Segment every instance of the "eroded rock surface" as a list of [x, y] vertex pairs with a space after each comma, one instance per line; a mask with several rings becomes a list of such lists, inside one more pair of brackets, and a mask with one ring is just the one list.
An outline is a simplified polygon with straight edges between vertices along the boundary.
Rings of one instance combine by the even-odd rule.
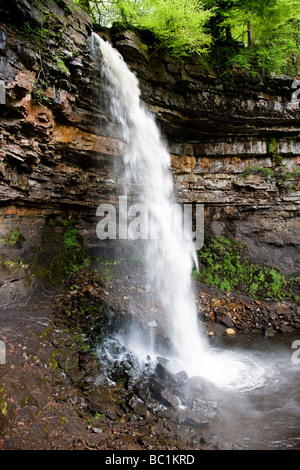
[[[252, 78], [237, 71], [230, 76], [220, 77], [192, 62], [179, 64], [170, 58], [158, 59], [149, 49], [148, 39], [131, 33], [116, 31], [110, 38], [108, 32], [100, 33], [117, 47], [140, 80], [142, 98], [154, 113], [169, 146], [177, 196], [181, 202], [205, 204], [206, 236], [217, 236], [225, 231], [246, 244], [251, 258], [279, 268], [287, 275], [293, 275], [299, 266], [299, 176], [294, 172], [299, 166], [299, 103], [292, 100], [293, 78], [271, 79]], [[85, 238], [90, 245], [95, 244], [90, 232], [94, 232], [96, 207], [102, 202], [115, 202], [120, 183], [114, 169], [121, 162], [118, 130], [111, 120], [101, 72], [101, 57], [91, 56], [92, 24], [88, 16], [69, 2], [41, 2], [39, 8], [32, 0], [12, 2], [1, 10], [4, 20], [1, 26], [0, 75], [6, 86], [6, 105], [1, 105], [0, 197], [2, 202], [1, 217], [1, 235], [3, 240], [13, 226], [34, 222], [36, 210], [44, 217], [54, 213], [83, 220], [86, 227]]]

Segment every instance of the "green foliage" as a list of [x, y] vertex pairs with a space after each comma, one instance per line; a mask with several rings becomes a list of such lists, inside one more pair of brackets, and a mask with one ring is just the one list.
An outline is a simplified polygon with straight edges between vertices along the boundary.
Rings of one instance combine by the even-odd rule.
[[263, 177], [269, 177], [273, 176], [274, 172], [271, 168], [266, 167], [250, 166], [252, 167], [248, 167], [243, 171], [242, 175], [243, 177], [247, 177], [249, 175], [254, 174], [259, 175]]
[[7, 239], [5, 243], [5, 246], [14, 246], [21, 242], [21, 241], [23, 238], [22, 234], [20, 232], [18, 227], [11, 232]]
[[103, 277], [106, 281], [110, 281], [115, 278], [115, 273], [113, 267], [118, 265], [122, 263], [123, 260], [124, 262], [124, 258], [121, 258], [117, 260], [102, 260], [100, 264], [104, 266], [101, 270], [101, 273]]
[[[276, 74], [280, 74], [285, 72], [296, 73], [299, 66], [299, 35], [300, 29], [299, 25], [300, 7], [298, 0], [242, 0], [218, 1], [209, 2], [219, 4], [219, 14], [223, 19], [220, 25], [224, 28], [229, 28], [234, 41], [239, 41], [240, 46], [237, 52], [229, 61], [229, 65], [233, 65], [238, 68], [244, 68], [251, 71], [263, 71], [268, 73], [272, 72]], [[221, 9], [223, 4], [226, 4], [227, 8]], [[251, 32], [252, 43], [250, 43], [250, 30]]]
[[44, 70], [45, 69], [40, 69], [40, 72], [39, 72], [36, 80], [35, 80], [32, 92], [32, 95], [36, 102], [40, 105], [44, 107], [51, 103], [51, 99], [47, 96], [47, 90], [49, 90], [51, 86], [50, 78], [49, 77], [49, 73]]
[[[114, 22], [126, 28], [137, 29], [146, 29], [152, 32], [156, 38], [158, 47], [166, 50], [171, 54], [178, 57], [193, 53], [204, 53], [211, 41], [210, 35], [205, 30], [205, 25], [211, 14], [210, 10], [205, 10], [202, 0], [143, 0], [139, 1], [133, 0], [112, 0], [108, 1], [98, 0], [90, 0], [89, 4], [91, 15], [96, 23], [105, 26], [111, 26]], [[75, 0], [75, 3], [82, 6], [82, 0]]]
[[[37, 71], [37, 75], [33, 85], [32, 96], [38, 104], [45, 107], [51, 103], [51, 99], [47, 96], [47, 92], [53, 84], [54, 78], [50, 72], [51, 68], [64, 74], [69, 75], [70, 73], [64, 61], [65, 58], [63, 53], [59, 52], [62, 47], [68, 50], [69, 46], [65, 40], [65, 35], [66, 25], [62, 19], [52, 11], [51, 11], [41, 4], [36, 5], [41, 11], [43, 22], [43, 27], [38, 26], [33, 20], [26, 21], [21, 28], [13, 27], [17, 34], [22, 36], [32, 43], [32, 47], [37, 51], [37, 58], [35, 66]], [[51, 41], [51, 49], [50, 54], [52, 55], [53, 63], [49, 57], [49, 41]], [[52, 45], [55, 42], [57, 46]]]
[[300, 167], [297, 167], [296, 169], [292, 171], [288, 171], [284, 173], [281, 174], [282, 181], [283, 180], [287, 180], [291, 179], [298, 178], [300, 177]]
[[276, 153], [278, 149], [278, 143], [276, 139], [274, 137], [270, 142], [268, 146], [268, 152], [272, 154]]
[[278, 184], [286, 190], [289, 190], [298, 189], [299, 185], [300, 177], [300, 167], [297, 167], [296, 169], [292, 171], [281, 172], [277, 180]]
[[57, 57], [56, 62], [58, 68], [61, 72], [62, 73], [66, 75], [69, 75], [70, 73], [68, 68], [65, 64], [63, 60], [64, 59], [58, 58]]
[[17, 29], [17, 33], [34, 43], [34, 44], [38, 46], [42, 46], [46, 40], [47, 38], [47, 30], [43, 28], [41, 28], [34, 23], [30, 21], [28, 21], [23, 24], [21, 28]]
[[211, 13], [203, 8], [202, 1], [190, 0], [145, 0], [138, 2], [131, 0], [127, 0], [119, 2], [123, 20], [134, 27], [143, 28], [152, 31], [159, 41], [161, 47], [165, 48], [170, 53], [178, 57], [193, 53], [204, 53], [211, 41], [210, 36], [205, 32], [204, 27]]
[[198, 254], [200, 265], [199, 271], [193, 270], [193, 278], [200, 280], [205, 283], [229, 292], [233, 290], [245, 293], [254, 298], [266, 298], [279, 299], [290, 298], [292, 294], [292, 285], [295, 281], [287, 281], [283, 275], [277, 270], [273, 268], [259, 265], [243, 258], [244, 246], [238, 242], [234, 242], [222, 236], [217, 239], [211, 239]]
[[47, 226], [43, 235], [43, 246], [37, 256], [36, 262], [32, 266], [32, 272], [36, 275], [46, 280], [51, 284], [57, 284], [65, 277], [76, 272], [81, 269], [90, 265], [91, 260], [88, 256], [77, 228], [75, 228], [75, 224], [72, 220], [58, 221], [54, 221], [50, 220], [49, 225], [53, 227], [51, 231]]
[[16, 272], [20, 270], [25, 270], [25, 272], [28, 268], [28, 265], [26, 264], [21, 260], [16, 261], [8, 259], [4, 261], [1, 260], [1, 266], [14, 272]]
[[8, 412], [8, 405], [5, 398], [5, 393], [4, 388], [3, 386], [0, 390], [0, 419], [2, 414], [2, 417], [6, 417], [6, 416]]
[[194, 54], [203, 56], [209, 52], [212, 65], [225, 71], [234, 68], [244, 69], [253, 76], [262, 71], [266, 75], [272, 72], [276, 74], [289, 73], [296, 74], [299, 67], [300, 4], [298, 0], [74, 0], [75, 3], [91, 15], [95, 23], [101, 26], [111, 26], [115, 24], [127, 29], [146, 29], [151, 31], [156, 38], [156, 47], [164, 50], [176, 57]]

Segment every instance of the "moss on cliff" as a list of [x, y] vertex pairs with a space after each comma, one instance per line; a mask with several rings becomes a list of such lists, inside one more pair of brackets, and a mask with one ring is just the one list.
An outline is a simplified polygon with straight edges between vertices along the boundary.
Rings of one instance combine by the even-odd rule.
[[58, 220], [50, 219], [45, 226], [42, 235], [42, 242], [35, 260], [31, 266], [33, 274], [47, 281], [51, 284], [56, 284], [69, 275], [74, 273], [90, 264], [90, 259], [84, 246], [82, 238], [73, 220]]

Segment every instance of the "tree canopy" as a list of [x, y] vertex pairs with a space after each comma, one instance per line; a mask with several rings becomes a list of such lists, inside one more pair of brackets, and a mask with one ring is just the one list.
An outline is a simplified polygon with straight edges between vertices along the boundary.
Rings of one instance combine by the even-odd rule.
[[259, 71], [278, 74], [287, 73], [294, 75], [299, 71], [300, 21], [300, 0], [73, 0], [76, 4], [85, 9], [92, 17], [95, 24], [109, 27], [116, 23], [130, 29], [146, 29], [151, 31], [157, 39], [157, 44], [175, 56], [180, 57], [191, 54], [209, 58], [210, 63], [225, 70], [230, 67], [243, 68], [252, 73]]

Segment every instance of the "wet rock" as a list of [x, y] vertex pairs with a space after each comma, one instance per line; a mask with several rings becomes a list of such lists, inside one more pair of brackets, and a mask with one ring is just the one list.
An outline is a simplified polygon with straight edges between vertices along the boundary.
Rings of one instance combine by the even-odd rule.
[[265, 334], [264, 332], [265, 337], [266, 337], [270, 338], [275, 336], [275, 332], [273, 328], [274, 327], [269, 326], [271, 327], [269, 327], [265, 329]]
[[6, 39], [7, 39], [6, 35], [4, 31], [0, 31], [0, 49], [4, 49], [6, 44]]
[[133, 389], [136, 394], [144, 403], [148, 403], [151, 397], [151, 391], [147, 381], [143, 380], [138, 380], [134, 382]]
[[116, 45], [123, 55], [128, 58], [131, 62], [133, 60], [139, 63], [144, 64], [148, 62], [148, 53], [143, 44], [138, 36], [133, 33], [129, 31], [125, 31], [116, 35], [115, 39]]
[[149, 388], [151, 391], [154, 398], [160, 397], [161, 393], [164, 389], [165, 388], [164, 385], [161, 380], [160, 380], [155, 376], [157, 375], [152, 374], [149, 379]]
[[66, 373], [72, 373], [72, 371], [77, 370], [78, 366], [78, 357], [76, 353], [75, 354], [71, 352], [66, 352], [63, 354], [61, 354], [57, 356], [57, 360], [58, 364], [62, 370], [63, 369]]
[[80, 352], [79, 354], [78, 363], [79, 368], [85, 371], [86, 373], [94, 371], [97, 369], [97, 362], [92, 354], [84, 352]]
[[185, 387], [186, 394], [188, 394], [196, 390], [197, 391], [206, 392], [215, 389], [215, 385], [211, 382], [208, 380], [202, 377], [198, 376], [192, 376], [188, 381]]
[[155, 374], [167, 385], [174, 386], [176, 386], [178, 382], [176, 376], [160, 363], [158, 363], [155, 370]]
[[91, 395], [93, 396], [88, 396], [87, 401], [87, 406], [91, 413], [94, 414], [98, 414], [103, 415], [101, 414], [106, 414], [107, 410], [104, 403], [100, 396], [99, 396]]
[[[175, 386], [178, 385], [176, 381], [174, 376], [163, 368], [159, 368], [159, 372], [163, 372], [163, 376], [167, 379], [166, 381], [154, 374], [151, 375], [149, 379], [149, 389], [150, 387], [152, 397], [156, 400], [162, 404], [167, 407], [175, 407], [179, 406], [180, 402], [177, 396], [177, 390]], [[165, 372], [168, 372], [165, 377]]]
[[289, 333], [293, 331], [293, 328], [292, 327], [288, 325], [283, 324], [278, 327], [278, 331], [280, 331], [282, 333]]
[[181, 371], [175, 374], [176, 381], [179, 386], [181, 386], [187, 383], [188, 379], [189, 379], [188, 375], [185, 371]]
[[228, 315], [223, 315], [217, 314], [216, 317], [216, 321], [217, 321], [221, 324], [228, 328], [230, 328], [234, 325], [233, 324], [231, 317]]
[[78, 384], [78, 386], [81, 390], [86, 391], [91, 390], [95, 385], [95, 381], [94, 377], [84, 377]]
[[135, 414], [139, 416], [144, 418], [146, 417], [148, 413], [148, 409], [145, 403], [144, 403], [135, 396], [133, 396], [128, 402], [129, 407], [132, 409]]
[[180, 404], [180, 402], [178, 398], [173, 394], [171, 390], [166, 389], [161, 392], [161, 396], [163, 399], [163, 403], [167, 405], [165, 406], [170, 406], [175, 408], [179, 406]]
[[178, 424], [182, 424], [193, 427], [194, 428], [203, 428], [207, 427], [209, 423], [208, 419], [196, 413], [191, 410], [181, 410], [179, 411], [177, 421], [178, 419]]
[[88, 427], [87, 425], [87, 429], [96, 434], [100, 434], [104, 431], [101, 428], [93, 427], [89, 425]]

